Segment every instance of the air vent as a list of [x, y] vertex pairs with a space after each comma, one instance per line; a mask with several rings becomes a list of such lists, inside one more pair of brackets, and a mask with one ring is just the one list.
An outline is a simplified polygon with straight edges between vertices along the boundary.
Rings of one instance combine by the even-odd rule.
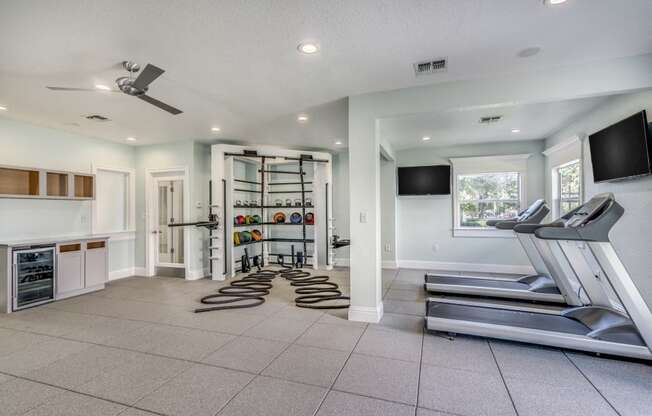
[[418, 76], [432, 74], [436, 73], [445, 72], [447, 68], [447, 62], [446, 58], [437, 58], [437, 59], [415, 63], [414, 66], [415, 75]]
[[501, 115], [496, 115], [492, 116], [489, 116], [481, 117], [479, 121], [480, 124], [488, 124], [495, 123], [501, 120], [503, 116]]
[[86, 119], [93, 121], [101, 122], [105, 122], [110, 121], [110, 119], [101, 115], [96, 114], [93, 114], [85, 116]]

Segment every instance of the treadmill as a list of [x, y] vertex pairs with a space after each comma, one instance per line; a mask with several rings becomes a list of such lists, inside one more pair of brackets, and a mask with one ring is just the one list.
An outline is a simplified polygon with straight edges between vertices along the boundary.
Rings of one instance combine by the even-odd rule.
[[517, 341], [650, 360], [652, 356], [652, 314], [609, 241], [608, 234], [625, 211], [615, 200], [611, 193], [597, 195], [574, 212], [566, 222], [539, 225], [533, 233], [537, 239], [558, 242], [564, 248], [575, 247], [586, 251], [586, 255], [569, 258], [575, 268], [590, 267], [593, 271], [592, 279], [583, 281], [599, 292], [609, 295], [598, 299], [599, 304], [567, 308], [557, 315], [525, 311], [446, 303], [429, 300], [426, 305], [426, 329], [433, 331], [441, 331]]
[[[569, 273], [568, 269], [563, 271], [558, 265], [559, 260], [552, 257], [552, 251], [544, 244], [535, 244], [533, 236], [527, 233], [515, 233], [537, 273], [514, 279], [497, 278], [492, 276], [462, 275], [437, 273], [437, 274], [428, 273], [425, 277], [425, 289], [430, 292], [469, 296], [477, 296], [576, 305], [583, 305], [576, 293], [576, 277], [569, 276], [565, 279], [556, 275], [560, 273]], [[537, 226], [549, 212], [544, 200], [538, 200], [516, 218], [509, 220], [487, 222], [499, 229], [513, 230], [517, 227], [525, 224]], [[549, 269], [554, 265], [554, 272]]]
[[[544, 199], [538, 199], [526, 209], [520, 212], [516, 217], [502, 220], [495, 219], [486, 221], [487, 226], [505, 230], [512, 230], [516, 225], [529, 223], [534, 224], [538, 224], [547, 216], [550, 211]], [[507, 277], [500, 277], [495, 275], [467, 272], [462, 271], [446, 273], [447, 272], [426, 273], [425, 277], [427, 282], [429, 277], [456, 278], [454, 279], [465, 278], [514, 281], [517, 278], [527, 276], [520, 276], [516, 275]], [[537, 255], [531, 256], [535, 259], [531, 258], [530, 252], [533, 248], [525, 244], [521, 243], [528, 256], [535, 266], [535, 270], [542, 270], [545, 268], [538, 259]]]

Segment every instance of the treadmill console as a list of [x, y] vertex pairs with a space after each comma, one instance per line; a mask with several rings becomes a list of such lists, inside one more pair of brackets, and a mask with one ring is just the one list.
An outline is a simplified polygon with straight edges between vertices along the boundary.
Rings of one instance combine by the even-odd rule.
[[609, 202], [613, 200], [613, 195], [609, 193], [601, 194], [594, 197], [586, 203], [581, 206], [569, 219], [565, 221], [564, 226], [568, 228], [572, 228], [581, 227], [594, 218], [596, 214], [602, 210]]
[[545, 200], [541, 199], [539, 199], [529, 206], [526, 210], [521, 213], [515, 218], [516, 222], [521, 222], [526, 220], [533, 215], [545, 204]]

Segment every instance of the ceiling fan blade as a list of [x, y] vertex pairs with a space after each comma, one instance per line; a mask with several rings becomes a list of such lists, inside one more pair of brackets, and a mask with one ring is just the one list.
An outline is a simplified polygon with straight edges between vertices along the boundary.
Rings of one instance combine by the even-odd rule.
[[138, 95], [137, 97], [144, 101], [145, 101], [153, 105], [174, 115], [176, 115], [182, 113], [182, 111], [151, 97], [143, 94], [144, 95]]
[[140, 90], [145, 90], [151, 82], [152, 82], [165, 72], [164, 70], [148, 63], [146, 66], [138, 76], [133, 83], [134, 87]]
[[58, 91], [96, 91], [96, 89], [84, 88], [61, 87], [51, 86], [46, 86], [47, 89]]
[[82, 88], [66, 87], [46, 86], [46, 88], [51, 90], [58, 91], [74, 91], [95, 92], [120, 92], [122, 91], [116, 90], [103, 90], [95, 88]]

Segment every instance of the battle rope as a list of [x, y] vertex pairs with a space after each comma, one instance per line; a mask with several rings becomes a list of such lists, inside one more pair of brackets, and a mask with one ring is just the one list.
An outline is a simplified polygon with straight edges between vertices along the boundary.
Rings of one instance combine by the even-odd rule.
[[298, 269], [294, 269], [284, 266], [279, 270], [261, 269], [241, 279], [232, 281], [230, 285], [218, 289], [218, 293], [205, 296], [201, 298], [200, 303], [212, 306], [195, 309], [195, 313], [232, 309], [249, 308], [259, 306], [265, 302], [265, 297], [273, 287], [272, 280], [279, 276], [288, 280], [293, 287], [297, 287], [295, 293], [302, 296], [295, 297], [295, 305], [298, 307], [314, 309], [341, 309], [348, 308], [349, 304], [330, 303], [326, 305], [320, 305], [320, 303], [341, 300], [350, 300], [349, 296], [344, 296], [336, 283], [328, 281], [330, 276], [313, 276], [308, 272]]

